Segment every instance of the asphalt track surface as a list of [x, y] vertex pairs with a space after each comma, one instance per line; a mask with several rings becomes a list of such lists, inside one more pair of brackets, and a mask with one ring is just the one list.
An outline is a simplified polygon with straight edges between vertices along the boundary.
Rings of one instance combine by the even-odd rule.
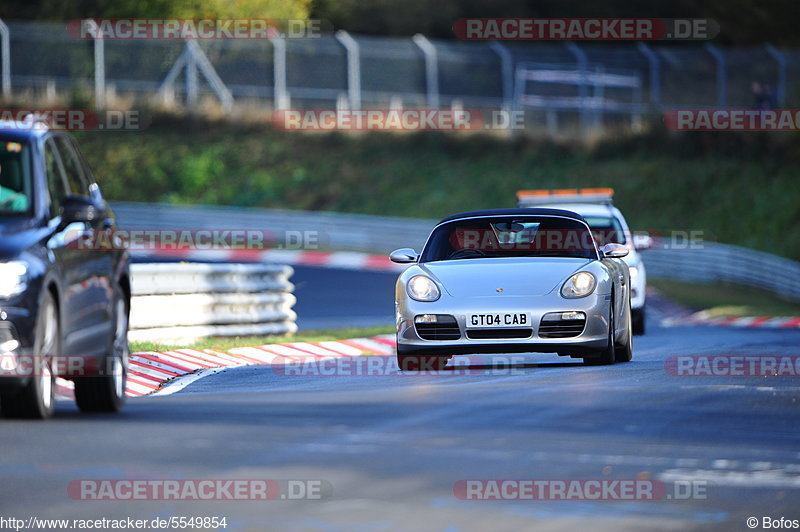
[[[367, 376], [289, 376], [265, 366], [230, 369], [201, 379], [172, 395], [131, 400], [120, 416], [81, 416], [70, 402], [59, 403], [55, 418], [47, 422], [0, 421], [0, 517], [68, 519], [191, 516], [227, 516], [227, 530], [348, 531], [691, 530], [749, 530], [745, 519], [762, 517], [800, 519], [799, 377], [676, 377], [665, 371], [665, 359], [677, 355], [800, 355], [800, 331], [701, 327], [660, 328], [657, 312], [652, 312], [647, 336], [636, 337], [633, 362], [605, 367], [583, 367], [575, 361], [551, 355], [530, 355], [513, 367], [476, 365], [437, 375], [389, 372]], [[231, 479], [322, 480], [327, 488], [322, 500], [222, 501], [82, 501], [68, 496], [67, 485], [77, 479], [134, 479]], [[454, 495], [454, 484], [463, 479], [637, 479], [662, 481], [669, 491], [659, 500], [464, 501]], [[392, 275], [370, 277], [356, 271], [330, 274], [330, 293], [350, 294], [353, 298], [327, 302], [317, 316], [356, 320], [392, 308], [384, 293], [364, 293], [394, 284]], [[676, 482], [706, 488], [697, 498], [677, 499]], [[312, 281], [298, 268], [298, 294]], [[323, 278], [327, 272], [309, 272], [310, 278]], [[369, 300], [368, 313], [356, 304]]]
[[294, 308], [298, 315], [297, 324], [300, 329], [315, 329], [377, 326], [391, 324], [394, 319], [394, 287], [397, 274], [374, 271], [366, 271], [356, 272], [352, 270], [299, 266], [293, 266], [294, 274], [291, 279], [295, 286], [296, 304]]

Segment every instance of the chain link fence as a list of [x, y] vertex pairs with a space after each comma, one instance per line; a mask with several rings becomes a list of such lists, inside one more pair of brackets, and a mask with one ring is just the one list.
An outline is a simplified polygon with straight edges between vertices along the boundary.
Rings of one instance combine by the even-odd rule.
[[[3, 96], [7, 99], [26, 94], [39, 101], [83, 92], [101, 108], [115, 95], [192, 107], [201, 99], [217, 99], [225, 106], [254, 105], [268, 109], [309, 108], [463, 107], [481, 109], [524, 109], [528, 128], [562, 128], [571, 123], [584, 128], [616, 123], [635, 124], [642, 113], [659, 113], [671, 108], [756, 107], [758, 89], [772, 106], [796, 107], [800, 98], [800, 50], [780, 49], [772, 46], [721, 48], [708, 43], [662, 43], [480, 42], [430, 40], [420, 35], [408, 39], [353, 35], [343, 32], [311, 38], [260, 40], [179, 41], [175, 40], [80, 40], [70, 37], [65, 23], [0, 22]], [[591, 85], [549, 83], [544, 89], [536, 76], [526, 75], [520, 84], [518, 73], [527, 64], [547, 72], [572, 72], [635, 77], [636, 94], [619, 97], [620, 87]], [[575, 106], [525, 105], [526, 96], [574, 95]], [[588, 110], [594, 113], [591, 120], [585, 120]]]

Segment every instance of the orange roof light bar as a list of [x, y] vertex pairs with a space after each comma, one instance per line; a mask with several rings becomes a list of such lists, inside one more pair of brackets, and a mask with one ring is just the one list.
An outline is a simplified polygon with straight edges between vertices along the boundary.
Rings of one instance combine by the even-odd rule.
[[529, 197], [537, 197], [568, 196], [601, 196], [611, 198], [614, 194], [614, 189], [609, 187], [602, 187], [600, 188], [561, 189], [518, 190], [517, 195], [518, 199]]

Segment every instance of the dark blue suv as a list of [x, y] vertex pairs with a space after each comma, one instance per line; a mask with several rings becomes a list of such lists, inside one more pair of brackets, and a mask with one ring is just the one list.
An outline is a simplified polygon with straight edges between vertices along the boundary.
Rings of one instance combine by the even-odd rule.
[[63, 133], [27, 123], [0, 122], [0, 409], [5, 417], [46, 418], [53, 414], [57, 376], [73, 381], [76, 402], [82, 411], [118, 412], [125, 400], [128, 352], [127, 335], [130, 300], [129, 256], [124, 249], [112, 246], [102, 249], [84, 244], [102, 232], [112, 233], [115, 229], [114, 215], [104, 200], [88, 166], [71, 138]]

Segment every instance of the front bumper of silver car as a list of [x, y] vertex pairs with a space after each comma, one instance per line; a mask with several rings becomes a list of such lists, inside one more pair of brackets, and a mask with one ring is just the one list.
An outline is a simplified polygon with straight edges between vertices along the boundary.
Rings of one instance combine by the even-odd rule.
[[[608, 332], [611, 297], [607, 294], [594, 294], [580, 299], [565, 299], [558, 292], [542, 296], [510, 296], [454, 298], [446, 295], [434, 302], [419, 302], [406, 297], [396, 303], [398, 353], [442, 355], [485, 353], [554, 352], [563, 355], [581, 356], [604, 349], [608, 344]], [[503, 327], [473, 327], [467, 325], [468, 315], [484, 313], [525, 313], [528, 317], [528, 324]], [[574, 312], [583, 313], [583, 320], [574, 320]], [[563, 313], [573, 319], [558, 320]], [[423, 318], [429, 323], [415, 323]]]

